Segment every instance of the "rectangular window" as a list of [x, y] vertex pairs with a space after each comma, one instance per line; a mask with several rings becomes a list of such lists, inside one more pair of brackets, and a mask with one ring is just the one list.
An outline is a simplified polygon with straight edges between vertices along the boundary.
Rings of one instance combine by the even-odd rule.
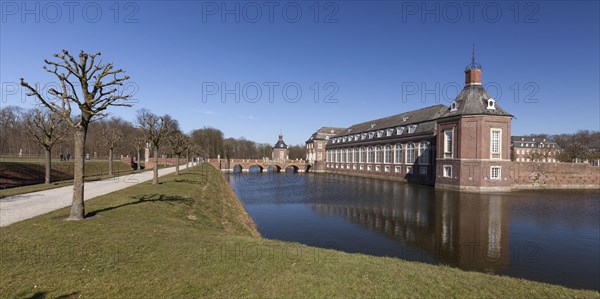
[[444, 165], [443, 168], [443, 176], [447, 178], [452, 178], [452, 166], [448, 165]]
[[400, 166], [396, 166], [395, 168], [395, 172], [397, 173], [401, 173], [401, 167]]
[[444, 133], [444, 143], [443, 141], [444, 149], [444, 158], [453, 158], [453, 130], [445, 130]]
[[390, 171], [390, 166], [388, 165], [386, 165], [384, 169], [384, 172], [389, 173]]
[[490, 179], [495, 180], [500, 180], [501, 178], [501, 167], [499, 166], [494, 166], [490, 167]]
[[318, 149], [323, 149], [323, 144], [322, 143], [318, 143]]
[[376, 165], [375, 167], [375, 171], [378, 172], [382, 171], [381, 170], [381, 169], [380, 165]]
[[318, 160], [322, 160], [322, 152], [318, 152]]
[[490, 146], [491, 158], [494, 159], [500, 159], [501, 157], [501, 137], [502, 133], [501, 129], [491, 129], [490, 140]]
[[361, 171], [364, 170], [364, 165], [362, 164], [358, 166], [360, 167], [359, 168]]
[[367, 171], [371, 171], [372, 170], [372, 166], [371, 165], [367, 165]]

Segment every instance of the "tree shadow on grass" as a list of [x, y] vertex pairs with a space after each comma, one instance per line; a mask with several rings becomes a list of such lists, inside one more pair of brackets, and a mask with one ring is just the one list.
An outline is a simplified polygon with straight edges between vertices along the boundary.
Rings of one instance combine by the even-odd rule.
[[176, 195], [158, 194], [143, 194], [145, 195], [132, 196], [131, 198], [137, 200], [112, 207], [109, 207], [93, 211], [86, 214], [86, 218], [95, 216], [100, 213], [116, 209], [127, 206], [150, 202], [163, 202], [172, 205], [177, 202], [186, 204], [187, 205], [191, 205], [193, 201], [191, 198]]
[[[47, 294], [47, 292], [37, 292], [30, 296], [25, 296], [25, 294], [19, 294], [18, 296], [22, 298], [31, 299], [42, 299], [46, 298]], [[67, 294], [66, 294], [55, 297], [57, 299], [62, 299], [75, 298], [79, 293], [78, 291]]]

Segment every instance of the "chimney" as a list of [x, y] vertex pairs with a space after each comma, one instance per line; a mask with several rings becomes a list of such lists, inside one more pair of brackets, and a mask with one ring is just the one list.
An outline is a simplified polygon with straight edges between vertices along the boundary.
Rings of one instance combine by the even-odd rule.
[[465, 85], [481, 85], [481, 76], [482, 68], [480, 64], [475, 62], [474, 49], [474, 45], [473, 47], [472, 56], [472, 60], [471, 64], [467, 65], [465, 69]]

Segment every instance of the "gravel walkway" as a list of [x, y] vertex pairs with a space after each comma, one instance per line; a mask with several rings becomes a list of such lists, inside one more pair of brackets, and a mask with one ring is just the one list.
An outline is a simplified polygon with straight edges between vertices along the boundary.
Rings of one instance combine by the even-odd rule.
[[[0, 227], [2, 227], [65, 207], [70, 206], [72, 202], [73, 187], [72, 185], [63, 187], [47, 190], [12, 196], [0, 199]], [[153, 176], [152, 170], [143, 172], [99, 181], [85, 183], [84, 201], [103, 195], [132, 186], [139, 183], [151, 180]], [[159, 169], [159, 176], [175, 172], [175, 167]], [[185, 169], [186, 165], [182, 165], [180, 169]]]

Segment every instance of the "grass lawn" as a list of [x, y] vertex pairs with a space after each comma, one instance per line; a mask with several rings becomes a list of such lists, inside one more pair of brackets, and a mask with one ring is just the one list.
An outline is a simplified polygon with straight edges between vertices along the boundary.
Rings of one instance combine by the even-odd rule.
[[66, 222], [58, 219], [68, 215], [68, 207], [0, 229], [0, 297], [14, 298], [99, 297], [135, 298], [256, 297], [345, 297], [500, 297], [509, 298], [550, 297], [575, 297], [600, 298], [599, 292], [577, 290], [529, 281], [388, 258], [346, 253], [260, 238], [252, 221], [219, 171], [209, 166], [188, 169], [179, 176], [169, 175], [162, 177], [162, 184], [153, 187], [148, 181], [86, 202], [86, 209], [93, 219], [77, 222]]

